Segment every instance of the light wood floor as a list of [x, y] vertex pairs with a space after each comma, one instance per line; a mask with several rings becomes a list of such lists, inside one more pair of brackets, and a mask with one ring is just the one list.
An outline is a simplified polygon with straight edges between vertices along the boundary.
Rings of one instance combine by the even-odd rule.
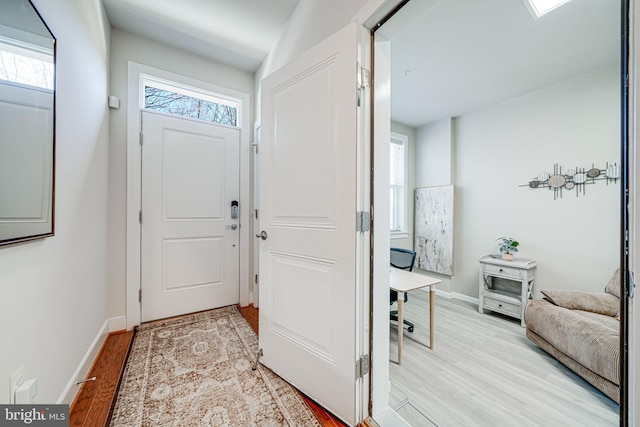
[[[392, 324], [390, 338], [390, 376], [391, 382], [390, 405], [393, 406], [406, 399], [426, 413], [441, 426], [563, 426], [614, 426], [619, 424], [618, 405], [557, 361], [526, 338], [525, 329], [519, 326], [519, 321], [504, 316], [478, 313], [476, 305], [440, 297], [436, 299], [435, 341], [434, 350], [428, 349], [428, 292], [420, 290], [409, 293], [409, 300], [405, 305], [405, 318], [416, 324], [415, 332], [410, 334], [405, 328], [402, 365], [397, 365], [397, 328]], [[412, 425], [433, 425], [426, 422], [412, 421]]]

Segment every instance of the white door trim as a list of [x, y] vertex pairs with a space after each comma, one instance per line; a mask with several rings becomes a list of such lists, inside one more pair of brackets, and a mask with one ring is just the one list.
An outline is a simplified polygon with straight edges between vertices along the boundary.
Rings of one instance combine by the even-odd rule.
[[[629, 147], [628, 168], [630, 197], [629, 216], [630, 226], [629, 235], [629, 270], [634, 273], [636, 282], [640, 281], [640, 240], [639, 236], [640, 210], [640, 191], [638, 185], [640, 181], [640, 170], [638, 166], [640, 159], [640, 154], [637, 147], [639, 143], [637, 129], [640, 122], [640, 110], [636, 101], [640, 96], [640, 87], [638, 79], [638, 67], [637, 62], [640, 57], [640, 45], [637, 41], [640, 34], [635, 23], [638, 12], [637, 2], [633, 0], [629, 4], [630, 31], [629, 36], [629, 63], [630, 83], [628, 112], [629, 116]], [[640, 370], [640, 319], [640, 299], [634, 295], [629, 302], [629, 312], [628, 325], [629, 331], [628, 370], [627, 374], [628, 382], [628, 417], [629, 425], [640, 425], [640, 407], [635, 403], [640, 401], [640, 384], [638, 377]], [[636, 286], [635, 293], [639, 292], [640, 288]]]
[[250, 237], [250, 148], [252, 129], [250, 117], [251, 113], [250, 98], [249, 94], [218, 86], [152, 67], [129, 61], [128, 65], [127, 88], [127, 202], [126, 261], [126, 322], [128, 331], [141, 323], [140, 305], [138, 297], [141, 286], [140, 277], [141, 263], [140, 252], [140, 231], [139, 214], [141, 195], [141, 154], [139, 142], [140, 122], [139, 89], [140, 73], [222, 94], [240, 100], [240, 222], [240, 305], [245, 306], [249, 304], [249, 300], [251, 281], [249, 280], [251, 268], [249, 255], [251, 242]]
[[[259, 184], [259, 169], [258, 158], [260, 139], [261, 122], [259, 120], [254, 123], [254, 137], [251, 152], [252, 163], [251, 172], [251, 181], [253, 184], [251, 212], [251, 224], [250, 235], [252, 236], [258, 233], [259, 227], [259, 193], [260, 189]], [[251, 248], [251, 262], [252, 270], [250, 278], [251, 285], [250, 300], [255, 308], [259, 308], [259, 239], [254, 239]]]
[[[388, 299], [382, 298], [373, 298], [372, 308], [373, 314], [372, 328], [375, 332], [372, 342], [372, 416], [376, 418], [389, 409], [389, 392], [390, 388], [389, 369], [389, 340], [381, 337], [388, 337], [390, 332]], [[373, 295], [388, 295], [389, 266], [390, 218], [390, 205], [388, 183], [384, 180], [373, 180], [373, 191], [375, 219], [373, 223]], [[374, 103], [374, 117], [373, 168], [377, 177], [389, 176], [390, 167], [388, 157], [388, 138], [390, 134], [390, 92], [382, 90], [375, 90], [372, 95]], [[388, 85], [390, 77], [390, 48], [389, 43], [375, 39], [374, 44], [375, 59], [373, 88], [377, 88], [381, 85]]]
[[[372, 166], [378, 176], [389, 176], [388, 147], [388, 138], [390, 134], [390, 101], [389, 92], [380, 89], [389, 85], [389, 46], [377, 38], [373, 43], [375, 59], [366, 54], [361, 61], [371, 71], [374, 78], [372, 86], [378, 90], [372, 90], [369, 98], [365, 100], [361, 119], [365, 121], [365, 129], [370, 129], [368, 120], [373, 120], [373, 136], [365, 132], [364, 138], [370, 145], [367, 150], [364, 146], [360, 154], [369, 158], [373, 152], [373, 162]], [[390, 409], [389, 402], [389, 341], [388, 298], [374, 298], [368, 303], [372, 313], [371, 322], [362, 337], [370, 335], [371, 376], [361, 393], [369, 393], [369, 415], [375, 419]], [[369, 286], [372, 295], [388, 295], [389, 233], [389, 208], [388, 183], [383, 180], [372, 180], [367, 176], [365, 185], [375, 201], [375, 209], [372, 208], [372, 229], [373, 235], [372, 252], [366, 251], [366, 262], [370, 262], [371, 280]], [[356, 14], [353, 19], [369, 30], [373, 29], [379, 22], [400, 4], [403, 0], [368, 0]], [[363, 197], [360, 201], [364, 203], [370, 203], [369, 197]], [[373, 61], [377, 63], [379, 67], [374, 66]], [[368, 47], [367, 52], [371, 46], [363, 42]]]

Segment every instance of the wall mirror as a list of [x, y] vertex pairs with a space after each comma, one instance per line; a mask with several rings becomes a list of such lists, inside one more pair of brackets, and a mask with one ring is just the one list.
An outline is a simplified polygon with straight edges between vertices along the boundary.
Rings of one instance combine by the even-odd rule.
[[54, 231], [55, 97], [55, 38], [33, 5], [29, 0], [0, 1], [0, 245], [4, 245], [52, 236]]

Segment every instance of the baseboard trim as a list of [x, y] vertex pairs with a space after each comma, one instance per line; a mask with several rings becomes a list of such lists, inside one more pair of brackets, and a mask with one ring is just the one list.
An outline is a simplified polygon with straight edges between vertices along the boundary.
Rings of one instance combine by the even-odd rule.
[[75, 384], [79, 380], [85, 379], [90, 371], [101, 349], [105, 342], [108, 335], [112, 332], [126, 329], [126, 316], [120, 316], [105, 320], [89, 347], [87, 351], [57, 400], [56, 404], [66, 404], [71, 405], [75, 399], [80, 389], [80, 385]]
[[359, 427], [380, 427], [378, 423], [370, 416], [369, 416], [364, 420], [363, 420]]
[[477, 298], [471, 297], [460, 293], [452, 292], [448, 292], [437, 289], [436, 290], [436, 294], [439, 296], [449, 299], [455, 299], [471, 303], [477, 305], [479, 305], [479, 299]]
[[108, 319], [109, 325], [109, 332], [116, 332], [124, 330], [126, 330], [127, 325], [126, 324], [126, 316], [121, 316], [115, 317]]
[[389, 407], [387, 410], [380, 414], [376, 415], [375, 420], [371, 419], [364, 420], [367, 422], [366, 426], [392, 427], [410, 427], [410, 424], [399, 415], [393, 408]]

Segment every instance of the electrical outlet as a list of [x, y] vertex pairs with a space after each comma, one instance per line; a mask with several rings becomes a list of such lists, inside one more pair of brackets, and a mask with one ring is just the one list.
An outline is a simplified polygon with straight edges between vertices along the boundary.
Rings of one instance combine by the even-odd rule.
[[19, 366], [10, 377], [10, 403], [13, 404], [15, 403], [15, 392], [18, 388], [18, 387], [24, 383], [24, 365]]

